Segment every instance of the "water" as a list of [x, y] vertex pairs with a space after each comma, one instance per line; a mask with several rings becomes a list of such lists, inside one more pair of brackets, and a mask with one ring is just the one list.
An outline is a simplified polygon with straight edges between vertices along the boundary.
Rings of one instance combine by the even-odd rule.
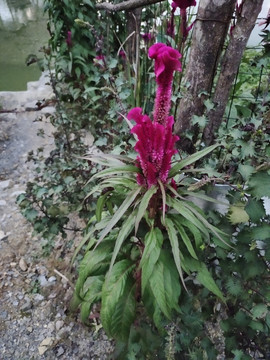
[[38, 50], [47, 43], [49, 36], [46, 27], [47, 20], [43, 12], [43, 0], [0, 0], [0, 91], [17, 91], [26, 90], [26, 86], [27, 82], [36, 80], [40, 77], [41, 71], [36, 63], [26, 67], [25, 60], [29, 54], [35, 54], [42, 59], [42, 54]]

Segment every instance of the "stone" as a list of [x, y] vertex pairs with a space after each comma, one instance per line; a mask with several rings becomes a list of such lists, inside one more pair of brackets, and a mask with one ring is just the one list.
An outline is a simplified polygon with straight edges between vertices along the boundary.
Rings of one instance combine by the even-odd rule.
[[36, 294], [34, 298], [35, 303], [38, 304], [42, 302], [44, 300], [44, 296], [40, 294]]
[[64, 323], [64, 321], [62, 320], [57, 320], [55, 325], [56, 331], [58, 331], [63, 327]]
[[12, 187], [13, 185], [12, 179], [11, 181], [10, 179], [8, 180], [0, 181], [0, 189], [4, 190]]
[[57, 351], [57, 352], [56, 356], [59, 357], [64, 354], [65, 351], [63, 347], [61, 346], [60, 346]]
[[1, 229], [0, 232], [0, 240], [5, 240], [8, 236], [9, 235], [5, 234]]
[[56, 281], [56, 277], [55, 276], [51, 276], [50, 278], [49, 276], [48, 282], [51, 283], [55, 282]]
[[40, 344], [40, 346], [45, 346], [47, 347], [53, 344], [53, 342], [54, 338], [52, 337], [48, 337], [44, 339]]
[[25, 260], [23, 259], [25, 258], [21, 258], [19, 262], [19, 266], [21, 270], [25, 272], [26, 270], [27, 272], [28, 266]]
[[30, 299], [26, 297], [25, 299], [25, 303], [21, 306], [21, 311], [25, 312], [31, 309], [33, 305], [31, 300]]
[[8, 203], [4, 200], [0, 200], [0, 206], [6, 206], [7, 204]]
[[41, 287], [45, 287], [48, 286], [48, 282], [45, 275], [40, 275], [38, 278], [39, 282]]

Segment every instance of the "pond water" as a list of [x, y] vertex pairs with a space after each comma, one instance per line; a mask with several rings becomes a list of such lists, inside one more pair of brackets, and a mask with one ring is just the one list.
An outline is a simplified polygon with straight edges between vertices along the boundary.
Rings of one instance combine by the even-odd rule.
[[0, 0], [0, 91], [15, 91], [26, 90], [26, 86], [27, 82], [37, 80], [40, 76], [41, 72], [36, 63], [26, 67], [25, 61], [29, 54], [34, 54], [41, 58], [43, 54], [39, 52], [39, 49], [46, 44], [49, 37], [46, 27], [47, 20], [43, 12], [43, 0]]

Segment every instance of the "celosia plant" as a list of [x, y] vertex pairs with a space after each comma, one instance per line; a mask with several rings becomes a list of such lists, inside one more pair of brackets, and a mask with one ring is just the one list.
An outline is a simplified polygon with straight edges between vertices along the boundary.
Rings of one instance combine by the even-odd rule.
[[[86, 159], [107, 167], [92, 177], [90, 181], [100, 180], [89, 196], [99, 192], [96, 209], [96, 217], [91, 220], [88, 233], [76, 252], [75, 256], [83, 245], [87, 244], [85, 256], [81, 263], [73, 303], [74, 307], [81, 304], [81, 314], [84, 321], [89, 322], [89, 314], [94, 303], [100, 302], [101, 306], [100, 315], [102, 324], [107, 334], [123, 342], [128, 342], [130, 337], [143, 325], [147, 315], [164, 336], [164, 325], [169, 324], [175, 314], [181, 314], [181, 288], [187, 289], [186, 282], [190, 279], [195, 279], [215, 295], [223, 300], [223, 296], [203, 261], [203, 249], [210, 241], [216, 241], [218, 247], [223, 241], [220, 231], [208, 222], [201, 210], [187, 199], [187, 195], [196, 197], [196, 193], [188, 190], [190, 180], [186, 183], [184, 177], [185, 166], [189, 166], [212, 151], [216, 145], [203, 150], [172, 165], [172, 158], [176, 151], [175, 144], [178, 137], [173, 134], [173, 117], [169, 115], [170, 109], [173, 73], [181, 70], [180, 52], [160, 43], [149, 48], [149, 56], [155, 60], [155, 71], [157, 86], [157, 91], [152, 121], [148, 115], [142, 115], [142, 108], [134, 108], [129, 112], [127, 121], [135, 120], [136, 124], [131, 130], [137, 140], [135, 148], [138, 154], [136, 160], [126, 156], [101, 155], [93, 156]], [[136, 327], [132, 326], [136, 318]]]

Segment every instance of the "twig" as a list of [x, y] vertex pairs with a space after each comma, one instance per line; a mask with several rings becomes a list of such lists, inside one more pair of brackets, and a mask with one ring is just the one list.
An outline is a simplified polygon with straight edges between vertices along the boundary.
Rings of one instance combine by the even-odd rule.
[[74, 289], [74, 286], [72, 282], [64, 275], [57, 270], [55, 268], [54, 271], [55, 273], [66, 281], [68, 282], [72, 289]]
[[106, 10], [110, 12], [114, 12], [124, 10], [133, 10], [140, 7], [151, 5], [157, 3], [165, 1], [163, 0], [128, 0], [117, 4], [113, 4], [105, 2], [98, 4], [96, 4], [96, 8], [99, 9]]

